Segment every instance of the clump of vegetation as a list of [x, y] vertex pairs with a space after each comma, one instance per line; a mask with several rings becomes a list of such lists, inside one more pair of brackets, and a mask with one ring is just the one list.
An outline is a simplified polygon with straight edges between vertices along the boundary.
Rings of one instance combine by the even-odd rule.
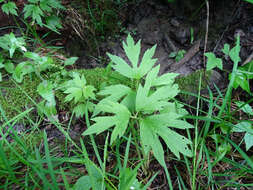
[[[20, 37], [11, 32], [0, 37], [0, 189], [80, 189], [123, 190], [130, 189], [147, 190], [160, 172], [154, 172], [154, 166], [164, 170], [168, 189], [199, 189], [203, 188], [218, 189], [225, 189], [229, 187], [247, 188], [252, 186], [253, 164], [251, 153], [253, 145], [252, 110], [253, 97], [251, 84], [253, 77], [253, 60], [240, 67], [240, 37], [237, 36], [234, 47], [226, 44], [222, 50], [227, 60], [233, 61], [233, 70], [228, 75], [229, 83], [224, 93], [216, 86], [216, 95], [210, 90], [208, 82], [202, 79], [202, 70], [189, 76], [177, 78], [178, 74], [168, 73], [159, 76], [159, 65], [155, 65], [156, 61], [153, 57], [156, 45], [146, 51], [140, 59], [141, 45], [139, 40], [136, 44], [130, 34], [122, 45], [130, 64], [120, 57], [107, 53], [111, 61], [106, 68], [85, 69], [79, 70], [73, 68], [78, 57], [58, 59], [57, 56], [48, 55], [41, 49], [28, 48], [31, 42], [23, 31]], [[64, 9], [59, 1], [45, 0], [29, 0], [23, 5], [24, 21], [27, 25], [27, 31], [31, 32], [34, 38], [41, 39], [36, 31], [37, 27], [46, 27], [56, 32], [61, 28], [60, 19], [55, 12]], [[87, 1], [87, 12], [90, 16], [94, 34], [105, 34], [109, 26], [110, 19], [117, 19], [110, 10], [111, 4], [123, 5], [126, 1]], [[213, 69], [223, 70], [223, 59], [217, 57], [213, 52], [208, 52], [205, 75], [208, 79], [212, 74]], [[4, 13], [17, 16], [19, 11], [14, 1], [0, 1]], [[64, 144], [53, 144], [48, 131], [56, 127], [64, 137]], [[82, 126], [78, 139], [74, 139], [71, 130], [76, 124]], [[235, 100], [233, 93], [240, 89], [244, 94], [244, 99]], [[60, 116], [64, 116], [60, 111], [67, 111], [72, 114], [63, 123]], [[191, 95], [195, 97], [196, 105], [189, 105], [186, 99]], [[182, 103], [177, 98], [183, 90], [187, 96]], [[171, 56], [180, 61], [184, 52], [178, 52]], [[201, 92], [205, 87], [209, 95], [202, 96]], [[57, 146], [61, 146], [61, 152], [56, 152]], [[220, 182], [217, 177], [224, 177]], [[17, 129], [22, 125], [22, 130]]]

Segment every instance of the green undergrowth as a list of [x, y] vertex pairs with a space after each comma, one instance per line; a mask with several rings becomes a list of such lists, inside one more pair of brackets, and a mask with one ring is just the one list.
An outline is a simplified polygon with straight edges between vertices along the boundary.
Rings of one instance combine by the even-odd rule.
[[[18, 114], [33, 106], [32, 100], [36, 101], [35, 102], [39, 101], [40, 97], [38, 93], [36, 91], [37, 87], [40, 82], [40, 79], [34, 75], [29, 75], [31, 76], [26, 75], [22, 84], [18, 84], [12, 80], [11, 80], [0, 82], [0, 103], [4, 111], [7, 118], [10, 119], [17, 115]], [[0, 122], [3, 119], [1, 114], [0, 118]]]
[[[38, 103], [41, 99], [37, 91], [37, 87], [41, 81], [35, 74], [25, 76], [25, 77], [22, 83], [18, 84], [11, 80], [0, 82], [0, 102], [7, 118], [10, 119], [27, 109], [35, 106], [34, 103]], [[127, 80], [116, 72], [109, 70], [105, 68], [97, 68], [93, 69], [86, 69], [74, 70], [77, 72], [84, 75], [86, 79], [88, 84], [92, 85], [98, 90], [106, 86], [120, 83], [127, 85], [131, 85], [129, 80]], [[184, 77], [177, 78], [175, 82], [179, 84], [179, 88], [184, 91], [193, 92], [191, 93], [197, 92], [198, 88], [198, 84], [200, 79], [200, 74], [204, 72], [201, 70], [194, 73]], [[64, 102], [65, 95], [62, 91], [58, 90], [55, 93], [57, 101], [57, 105], [59, 110], [72, 110], [73, 105]], [[205, 88], [206, 84], [204, 81], [202, 84], [202, 88]], [[183, 95], [183, 99], [188, 99], [187, 95]], [[49, 79], [51, 74], [47, 73]], [[3, 120], [2, 116], [0, 116], [0, 120]], [[208, 73], [207, 76], [211, 76]]]

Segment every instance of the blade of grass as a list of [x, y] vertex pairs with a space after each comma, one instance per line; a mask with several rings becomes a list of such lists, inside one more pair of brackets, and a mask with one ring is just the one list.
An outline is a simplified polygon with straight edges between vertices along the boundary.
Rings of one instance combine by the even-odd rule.
[[54, 189], [58, 190], [59, 188], [57, 184], [57, 183], [55, 175], [53, 166], [50, 155], [48, 144], [46, 131], [44, 131], [44, 143], [45, 153], [45, 157], [47, 162], [49, 173], [51, 177], [53, 184], [53, 189]]
[[251, 168], [253, 169], [253, 160], [247, 156], [247, 154], [238, 146], [231, 140], [227, 137], [224, 137], [224, 139], [230, 143], [232, 146], [233, 144], [233, 146], [240, 154], [246, 161]]
[[185, 190], [187, 190], [187, 189], [181, 175], [180, 174], [180, 173], [177, 168], [176, 166], [173, 167], [175, 168], [178, 178], [180, 185], [181, 183], [180, 188], [182, 184], [182, 188]]

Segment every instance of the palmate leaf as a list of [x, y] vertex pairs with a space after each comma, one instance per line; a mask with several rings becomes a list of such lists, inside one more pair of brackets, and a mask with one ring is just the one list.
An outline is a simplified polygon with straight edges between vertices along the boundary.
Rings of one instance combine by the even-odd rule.
[[13, 2], [9, 2], [2, 5], [2, 11], [8, 15], [10, 14], [8, 13], [14, 14], [12, 15], [18, 16], [16, 9], [17, 10], [18, 9], [15, 3]]
[[[152, 112], [160, 110], [164, 107], [168, 105], [168, 100], [176, 96], [179, 92], [179, 90], [178, 85], [174, 84], [174, 86], [172, 83], [172, 78], [176, 75], [172, 76], [168, 75], [165, 77], [161, 78], [157, 77], [159, 70], [159, 66], [153, 68], [147, 75], [144, 87], [141, 86], [143, 85], [139, 85], [139, 87], [137, 91], [136, 100], [136, 111], [143, 111]], [[167, 78], [171, 78], [167, 83], [169, 84], [162, 86], [158, 87], [156, 91], [154, 93], [150, 93], [150, 90], [152, 86], [157, 85], [166, 84], [166, 81], [163, 79], [169, 79]]]
[[[130, 88], [124, 85], [118, 84], [120, 85], [114, 85], [106, 87], [97, 94], [103, 96], [108, 96], [101, 101], [100, 101], [98, 105], [103, 104], [105, 103], [103, 102], [110, 100], [108, 101], [118, 102], [124, 105], [131, 111], [133, 111], [135, 108], [135, 101], [136, 93]], [[104, 107], [98, 106], [97, 106], [94, 111], [93, 115], [96, 115], [102, 111], [104, 111], [100, 109]]]
[[73, 75], [73, 79], [68, 81], [63, 84], [63, 86], [66, 90], [65, 89], [64, 93], [68, 94], [65, 98], [65, 102], [68, 102], [74, 99], [74, 103], [76, 103], [80, 101], [84, 101], [90, 98], [91, 99], [95, 99], [95, 95], [94, 93], [95, 89], [94, 87], [90, 85], [86, 85], [86, 80], [83, 74], [81, 77], [78, 73], [74, 73]]
[[34, 4], [26, 4], [24, 7], [23, 11], [25, 12], [24, 17], [26, 20], [28, 17], [32, 17], [33, 21], [36, 21], [40, 26], [44, 25], [42, 23], [42, 18], [40, 18], [44, 16], [44, 15], [43, 11], [40, 8], [40, 7]]
[[216, 67], [217, 67], [221, 70], [223, 69], [222, 60], [223, 59], [217, 58], [216, 57], [213, 53], [208, 52], [210, 53], [205, 53], [204, 55], [208, 58], [206, 66], [206, 70], [209, 71], [207, 70], [211, 70]]
[[233, 128], [232, 127], [232, 131], [235, 132], [246, 132], [244, 136], [245, 146], [246, 144], [246, 151], [248, 151], [253, 145], [253, 128], [251, 123], [249, 122], [244, 121], [239, 123]]
[[153, 58], [155, 52], [156, 46], [154, 46], [150, 49], [147, 50], [144, 54], [142, 60], [139, 65], [140, 49], [141, 51], [140, 41], [139, 41], [135, 44], [133, 39], [129, 33], [126, 42], [123, 43], [123, 47], [128, 58], [131, 64], [131, 66], [127, 64], [127, 62], [121, 58], [117, 56], [109, 54], [110, 53], [107, 54], [110, 58], [113, 63], [112, 68], [116, 71], [125, 76], [132, 79], [140, 79], [148, 73], [154, 65], [157, 59], [152, 59], [152, 56]]
[[112, 133], [111, 138], [111, 145], [117, 138], [118, 137], [122, 137], [126, 130], [128, 125], [131, 114], [127, 108], [127, 107], [121, 104], [107, 100], [102, 103], [104, 104], [99, 104], [100, 110], [101, 110], [107, 113], [111, 113], [115, 114], [112, 116], [108, 116], [96, 117], [91, 120], [97, 122], [91, 126], [81, 135], [83, 135], [98, 134], [114, 126], [115, 126]]
[[164, 141], [169, 149], [179, 158], [180, 158], [179, 152], [187, 156], [192, 156], [192, 153], [188, 146], [191, 142], [191, 141], [183, 136], [172, 130], [168, 128], [172, 123], [172, 125], [176, 124], [180, 124], [182, 126], [173, 126], [181, 129], [192, 128], [193, 126], [186, 122], [173, 118], [173, 114], [177, 117], [174, 113], [168, 113], [166, 114], [161, 114], [150, 116], [143, 118], [140, 122], [140, 135], [141, 141], [143, 148], [146, 153], [151, 149], [153, 152], [155, 157], [159, 162], [160, 164], [164, 166], [165, 165], [164, 158], [164, 154], [163, 149], [158, 137], [160, 136]]
[[137, 69], [137, 67], [139, 60], [141, 46], [140, 45], [140, 40], [135, 44], [134, 40], [133, 39], [129, 34], [126, 40], [127, 43], [123, 42], [123, 47], [127, 56], [131, 63], [134, 69]]

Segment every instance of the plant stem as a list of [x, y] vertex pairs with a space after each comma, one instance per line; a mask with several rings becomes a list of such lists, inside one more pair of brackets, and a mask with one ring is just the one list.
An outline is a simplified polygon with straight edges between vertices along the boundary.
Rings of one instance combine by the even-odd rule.
[[[194, 146], [193, 163], [193, 167], [192, 184], [192, 190], [195, 190], [196, 188], [196, 180], [197, 164], [197, 156], [198, 140], [198, 120], [196, 120], [195, 125], [195, 133]], [[201, 85], [202, 78], [202, 74], [200, 73], [199, 88], [198, 93], [197, 108], [197, 112], [196, 114], [198, 117], [199, 113], [200, 97], [200, 91], [202, 84]]]

